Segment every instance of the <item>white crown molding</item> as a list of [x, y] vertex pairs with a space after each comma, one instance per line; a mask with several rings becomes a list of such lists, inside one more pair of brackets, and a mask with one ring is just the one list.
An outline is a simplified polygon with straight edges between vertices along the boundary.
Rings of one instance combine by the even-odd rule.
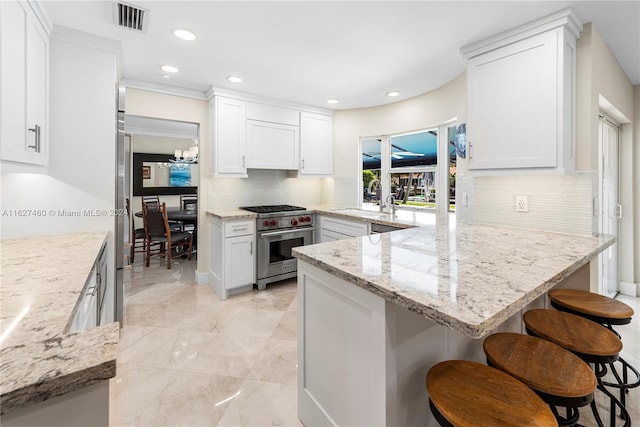
[[50, 35], [52, 30], [53, 25], [51, 20], [46, 12], [39, 2], [35, 0], [27, 0], [27, 3], [34, 13], [42, 26], [44, 28], [47, 35]]
[[225, 88], [220, 88], [212, 86], [207, 93], [207, 98], [211, 102], [214, 96], [223, 96], [244, 101], [268, 104], [269, 105], [298, 110], [305, 112], [315, 113], [333, 116], [335, 114], [335, 110], [300, 104], [278, 99], [270, 98], [229, 89]]
[[469, 59], [495, 49], [544, 32], [554, 29], [564, 27], [574, 40], [579, 38], [583, 25], [582, 23], [572, 10], [568, 8], [546, 16], [515, 28], [464, 46], [459, 50], [465, 60]]
[[182, 87], [152, 82], [133, 78], [129, 78], [125, 76], [123, 79], [127, 88], [142, 90], [168, 95], [178, 96], [188, 98], [207, 101], [208, 99], [207, 92], [195, 89], [184, 88]]
[[77, 30], [70, 28], [54, 24], [51, 34], [51, 39], [66, 42], [83, 46], [104, 51], [109, 53], [113, 53], [119, 56], [121, 45], [120, 41]]

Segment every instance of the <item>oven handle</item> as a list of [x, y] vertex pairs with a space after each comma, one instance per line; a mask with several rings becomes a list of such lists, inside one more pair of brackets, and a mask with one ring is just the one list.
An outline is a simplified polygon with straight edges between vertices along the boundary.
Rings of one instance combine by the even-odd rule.
[[265, 232], [259, 233], [259, 237], [264, 237], [282, 235], [286, 234], [313, 231], [313, 227], [308, 227], [304, 228], [301, 228], [288, 230], [269, 232]]

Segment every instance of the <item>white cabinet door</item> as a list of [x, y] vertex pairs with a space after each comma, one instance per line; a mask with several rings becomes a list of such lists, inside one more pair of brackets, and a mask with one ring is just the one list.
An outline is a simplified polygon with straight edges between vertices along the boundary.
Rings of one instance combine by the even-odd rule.
[[26, 2], [4, 1], [0, 3], [0, 137], [2, 141], [0, 148], [0, 158], [3, 160], [40, 165], [48, 165], [48, 95], [49, 43], [47, 34]]
[[221, 97], [217, 97], [215, 101], [215, 106], [213, 114], [214, 128], [214, 158], [213, 161], [215, 175], [234, 176], [247, 176], [246, 165], [246, 103], [243, 101]]
[[468, 131], [469, 151], [469, 169], [556, 167], [558, 138], [556, 133], [557, 121], [556, 97], [557, 39], [555, 32], [551, 32], [503, 47], [470, 61], [468, 69], [469, 117]]
[[333, 117], [319, 114], [302, 112], [300, 118], [300, 166], [299, 173], [302, 175], [321, 175], [328, 176], [332, 175], [333, 169]]
[[299, 127], [290, 125], [252, 120], [247, 120], [247, 167], [259, 169], [298, 170], [299, 146]]
[[467, 75], [468, 99], [467, 119], [468, 167], [470, 171], [478, 170], [478, 175], [521, 173], [528, 168], [530, 173], [572, 173], [575, 169], [575, 100], [576, 40], [583, 26], [570, 8], [547, 17], [460, 48], [464, 58], [468, 60]]
[[255, 283], [255, 277], [254, 236], [252, 235], [233, 237], [226, 238], [224, 242], [225, 264], [225, 288], [227, 290]]

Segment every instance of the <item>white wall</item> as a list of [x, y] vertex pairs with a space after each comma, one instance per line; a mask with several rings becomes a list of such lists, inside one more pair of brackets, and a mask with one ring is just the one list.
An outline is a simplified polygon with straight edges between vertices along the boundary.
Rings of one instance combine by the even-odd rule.
[[633, 252], [634, 280], [636, 288], [636, 295], [640, 295], [640, 85], [634, 86], [634, 113], [633, 128], [634, 136], [632, 146], [633, 156], [633, 169], [632, 192], [631, 190], [634, 212], [633, 219], [634, 241]]
[[414, 98], [382, 106], [369, 108], [337, 111], [334, 120], [335, 143], [334, 150], [334, 204], [355, 205], [358, 199], [358, 188], [361, 178], [358, 174], [358, 164], [361, 160], [359, 153], [359, 137], [387, 135], [428, 128], [439, 125], [456, 118], [463, 121], [466, 114], [466, 74], [462, 74], [440, 88]]
[[50, 164], [47, 170], [42, 170], [35, 174], [31, 168], [2, 168], [2, 209], [42, 209], [47, 212], [47, 216], [13, 217], [2, 217], [2, 238], [108, 230], [113, 239], [114, 219], [112, 214], [92, 216], [84, 211], [112, 210], [115, 205], [115, 138], [116, 124], [115, 85], [117, 81], [117, 59], [115, 51], [101, 50], [57, 39], [55, 28], [50, 45]]
[[[183, 121], [199, 124], [199, 159], [209, 159], [209, 133], [208, 104], [206, 100], [173, 95], [127, 87], [125, 110], [127, 114], [148, 117]], [[198, 236], [208, 236], [208, 227], [209, 223], [206, 217], [207, 192], [201, 190], [207, 188], [208, 162], [203, 162], [199, 165], [200, 175], [198, 197], [199, 197], [198, 210]], [[210, 247], [209, 239], [201, 237], [198, 242], [197, 276], [205, 278], [208, 271], [208, 263]], [[179, 205], [179, 196], [162, 196], [161, 200], [170, 205]], [[132, 202], [132, 211], [140, 210], [138, 202], [134, 207]]]

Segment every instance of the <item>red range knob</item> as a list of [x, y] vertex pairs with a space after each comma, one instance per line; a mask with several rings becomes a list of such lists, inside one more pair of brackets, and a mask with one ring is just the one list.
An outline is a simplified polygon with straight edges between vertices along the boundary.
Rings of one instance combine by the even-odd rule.
[[306, 221], [305, 218], [306, 217], [301, 217], [297, 220], [299, 220], [300, 223], [301, 221], [301, 223]]
[[264, 226], [269, 226], [270, 224], [269, 220], [265, 220], [264, 222]]
[[298, 225], [298, 221], [296, 219], [292, 219], [291, 222], [291, 224], [295, 226], [296, 225]]
[[305, 217], [305, 221], [307, 222], [311, 222], [312, 218], [310, 216], [306, 216], [308, 217]]
[[270, 221], [270, 225], [273, 226], [277, 225], [277, 221], [274, 219]]

